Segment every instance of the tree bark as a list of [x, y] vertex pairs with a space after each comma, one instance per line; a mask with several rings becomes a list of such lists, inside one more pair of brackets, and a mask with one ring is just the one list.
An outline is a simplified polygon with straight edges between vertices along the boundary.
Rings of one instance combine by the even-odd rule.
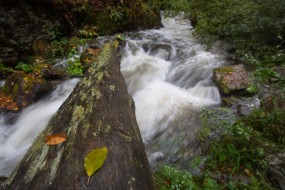
[[[32, 146], [28, 151], [24, 158], [11, 175], [5, 182], [1, 189], [25, 190], [26, 189], [49, 189], [53, 190], [62, 189], [73, 189], [126, 190], [130, 189], [137, 190], [152, 190], [153, 186], [151, 173], [138, 126], [134, 114], [134, 102], [128, 94], [125, 83], [119, 69], [119, 62], [117, 54], [117, 41], [104, 46], [93, 64], [77, 85], [71, 94], [50, 121], [47, 127], [36, 139]], [[86, 155], [94, 149], [103, 147], [107, 146], [108, 152], [106, 160], [102, 167], [91, 177], [88, 184], [88, 176], [84, 168], [84, 159]], [[58, 133], [63, 132], [67, 135], [67, 141], [54, 146], [50, 146], [44, 143], [46, 136]]]

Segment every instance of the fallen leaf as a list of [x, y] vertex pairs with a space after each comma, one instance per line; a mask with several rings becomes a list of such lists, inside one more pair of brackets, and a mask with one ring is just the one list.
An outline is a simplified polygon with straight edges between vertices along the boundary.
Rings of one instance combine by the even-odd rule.
[[46, 137], [46, 139], [45, 143], [48, 145], [56, 145], [61, 143], [65, 141], [66, 141], [67, 138], [66, 133], [65, 135], [62, 131], [61, 133], [59, 133], [52, 135]]
[[[108, 151], [106, 147], [102, 147], [102, 148], [95, 149], [89, 153], [88, 154], [85, 158], [84, 161], [84, 167], [89, 177], [95, 173], [103, 164], [106, 158], [107, 154]], [[89, 178], [88, 181], [89, 183]]]
[[245, 169], [244, 171], [247, 176], [251, 177], [253, 174], [249, 171], [251, 170]]

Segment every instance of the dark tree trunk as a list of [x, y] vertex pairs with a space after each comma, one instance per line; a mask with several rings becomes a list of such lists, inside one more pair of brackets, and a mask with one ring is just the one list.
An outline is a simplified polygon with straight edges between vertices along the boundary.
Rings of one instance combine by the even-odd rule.
[[[2, 189], [25, 190], [41, 190], [48, 189], [55, 190], [64, 189], [68, 190], [73, 189], [124, 190], [152, 190], [153, 188], [151, 173], [138, 127], [136, 121], [134, 113], [134, 104], [131, 98], [128, 94], [124, 80], [119, 70], [119, 63], [117, 55], [117, 47], [115, 41], [114, 43], [105, 45], [91, 67], [75, 88], [73, 92], [60, 108], [50, 121], [47, 127], [36, 139], [22, 161], [6, 181]], [[84, 159], [87, 154], [94, 149], [103, 147], [106, 146], [108, 150], [107, 158], [101, 169], [91, 176], [89, 184], [87, 184], [88, 178], [84, 168]], [[67, 141], [54, 146], [49, 146], [45, 144], [45, 136], [63, 132], [67, 135]]]

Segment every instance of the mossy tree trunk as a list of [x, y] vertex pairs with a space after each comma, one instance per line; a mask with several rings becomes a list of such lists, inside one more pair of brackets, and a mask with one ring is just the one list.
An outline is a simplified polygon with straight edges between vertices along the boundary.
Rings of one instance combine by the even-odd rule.
[[[134, 113], [134, 104], [131, 98], [128, 94], [124, 80], [119, 70], [119, 63], [117, 55], [117, 46], [115, 42], [114, 43], [105, 45], [102, 49], [96, 60], [68, 98], [53, 117], [50, 121], [47, 127], [36, 139], [22, 161], [6, 181], [2, 189], [24, 190], [25, 189], [50, 189], [54, 190], [59, 189], [78, 189], [119, 190], [131, 189], [136, 190], [152, 190], [153, 188], [151, 173], [138, 127], [136, 121]], [[98, 170], [90, 179], [88, 185], [88, 177], [84, 168], [84, 159], [87, 154], [94, 149], [103, 147], [106, 146], [108, 150], [107, 158], [101, 169]], [[67, 141], [54, 146], [49, 146], [45, 144], [45, 136], [63, 132], [67, 135]]]

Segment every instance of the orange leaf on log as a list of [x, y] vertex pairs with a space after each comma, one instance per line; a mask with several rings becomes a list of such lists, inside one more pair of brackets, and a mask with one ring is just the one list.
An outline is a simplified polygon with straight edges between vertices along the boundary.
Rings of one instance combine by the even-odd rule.
[[66, 141], [67, 138], [66, 133], [65, 135], [62, 131], [61, 133], [59, 133], [52, 135], [46, 137], [46, 139], [45, 143], [48, 145], [56, 145], [61, 143], [65, 141]]

